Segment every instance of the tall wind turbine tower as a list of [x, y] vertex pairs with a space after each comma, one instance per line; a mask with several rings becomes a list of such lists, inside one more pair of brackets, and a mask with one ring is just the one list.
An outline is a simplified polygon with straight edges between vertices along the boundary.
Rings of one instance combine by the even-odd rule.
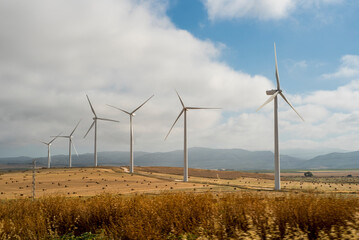
[[92, 112], [93, 112], [94, 116], [93, 118], [93, 122], [84, 137], [85, 138], [88, 134], [90, 130], [91, 130], [93, 126], [95, 126], [94, 135], [94, 166], [96, 167], [98, 166], [97, 153], [97, 120], [101, 120], [106, 121], [116, 122], [118, 123], [120, 121], [110, 119], [102, 118], [97, 117], [96, 113], [94, 109], [88, 96], [87, 94], [86, 96], [88, 101]]
[[221, 109], [219, 108], [212, 108], [194, 107], [186, 107], [183, 102], [180, 96], [176, 90], [176, 92], [178, 97], [181, 103], [182, 107], [182, 109], [180, 113], [175, 121], [172, 126], [165, 138], [165, 140], [166, 140], [174, 126], [182, 114], [184, 114], [184, 182], [188, 182], [188, 158], [187, 139], [187, 112], [188, 110], [205, 109]]
[[149, 98], [143, 103], [131, 112], [126, 111], [117, 107], [110, 105], [106, 104], [109, 106], [119, 110], [129, 115], [130, 117], [130, 173], [133, 173], [134, 171], [134, 164], [133, 147], [134, 143], [133, 130], [133, 117], [135, 116], [135, 112], [138, 110], [154, 96], [153, 94], [150, 98]]
[[257, 111], [258, 111], [267, 104], [273, 100], [274, 100], [274, 155], [275, 177], [275, 190], [279, 190], [281, 189], [280, 182], [280, 161], [279, 146], [278, 125], [278, 100], [277, 95], [280, 95], [284, 100], [295, 112], [304, 122], [304, 120], [302, 117], [295, 109], [287, 99], [282, 92], [282, 90], [280, 87], [279, 75], [277, 62], [276, 47], [275, 43], [274, 42], [275, 64], [275, 72], [277, 87], [278, 88], [266, 91], [266, 95], [271, 95], [266, 102], [257, 109]]
[[72, 165], [72, 146], [73, 146], [76, 153], [78, 155], [76, 148], [73, 142], [73, 135], [78, 126], [81, 121], [81, 119], [77, 124], [73, 130], [70, 134], [71, 135], [65, 136], [59, 136], [57, 137], [68, 138], [69, 140], [69, 166], [71, 169]]
[[59, 138], [59, 136], [61, 133], [57, 136], [56, 136], [49, 142], [39, 141], [42, 143], [48, 146], [48, 162], [47, 166], [49, 166], [46, 168], [50, 168], [51, 162], [51, 152], [50, 148], [51, 150], [51, 145], [58, 136]]

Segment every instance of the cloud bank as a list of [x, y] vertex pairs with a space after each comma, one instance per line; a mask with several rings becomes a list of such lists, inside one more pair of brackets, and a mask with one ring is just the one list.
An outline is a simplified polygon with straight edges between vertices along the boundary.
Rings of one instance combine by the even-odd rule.
[[206, 7], [208, 13], [209, 19], [213, 21], [218, 20], [227, 20], [243, 18], [253, 18], [263, 20], [275, 20], [287, 18], [289, 16], [298, 8], [305, 8], [316, 7], [318, 8], [324, 5], [333, 4], [337, 4], [343, 2], [342, 0], [224, 0], [220, 1], [214, 0], [203, 0]]
[[[175, 27], [166, 15], [166, 5], [161, 1], [133, 1], [59, 0], [55, 1], [35, 0], [30, 2], [11, 0], [0, 2], [0, 77], [2, 86], [0, 90], [0, 151], [2, 156], [17, 156], [22, 155], [45, 156], [47, 148], [34, 139], [46, 141], [53, 135], [70, 133], [78, 121], [83, 119], [74, 135], [76, 147], [80, 153], [93, 152], [93, 131], [84, 140], [83, 137], [92, 122], [92, 114], [84, 94], [88, 94], [99, 116], [121, 120], [119, 124], [108, 122], [99, 122], [98, 137], [98, 150], [129, 150], [129, 121], [128, 116], [105, 105], [110, 104], [129, 111], [133, 110], [151, 95], [156, 96], [138, 111], [134, 120], [135, 150], [154, 151], [165, 151], [183, 148], [183, 120], [178, 122], [168, 139], [163, 139], [182, 108], [174, 90], [178, 90], [187, 106], [222, 107], [222, 110], [201, 110], [188, 112], [189, 145], [218, 148], [242, 148], [252, 150], [273, 150], [273, 109], [271, 103], [256, 114], [255, 110], [266, 100], [265, 90], [273, 88], [273, 82], [262, 76], [249, 74], [234, 70], [220, 60], [221, 50], [215, 43], [198, 39], [188, 32]], [[359, 81], [353, 79], [351, 83], [331, 91], [318, 91], [301, 95], [286, 95], [307, 122], [302, 122], [286, 104], [280, 101], [280, 136], [282, 148], [330, 148], [355, 149], [359, 144], [357, 132], [359, 111], [358, 90]], [[54, 141], [53, 154], [67, 154], [68, 142], [63, 139]]]
[[327, 74], [323, 74], [323, 77], [328, 79], [333, 78], [347, 78], [358, 77], [359, 75], [359, 56], [355, 55], [346, 55], [341, 58], [341, 64], [338, 70], [334, 73]]
[[[99, 115], [122, 120], [120, 125], [104, 122], [99, 123], [99, 150], [128, 150], [128, 118], [120, 112], [109, 108], [104, 104], [110, 104], [129, 110], [133, 109], [151, 95], [156, 94], [154, 98], [139, 111], [135, 119], [136, 150], [161, 150], [181, 147], [182, 131], [175, 131], [165, 143], [163, 139], [180, 110], [180, 104], [174, 90], [178, 90], [187, 105], [222, 107], [227, 111], [241, 111], [254, 108], [265, 98], [262, 93], [271, 86], [271, 81], [261, 76], [254, 76], [233, 70], [217, 59], [222, 52], [211, 42], [197, 39], [188, 32], [175, 27], [165, 14], [165, 8], [160, 1], [96, 1], [80, 0], [75, 2], [67, 0], [55, 1], [36, 0], [31, 2], [15, 1], [0, 1], [0, 37], [2, 41], [0, 45], [0, 76], [2, 84], [0, 97], [1, 133], [0, 141], [3, 154], [17, 155], [23, 152], [13, 152], [31, 145], [36, 149], [36, 143], [32, 139], [46, 140], [49, 136], [62, 132], [66, 133], [71, 131], [78, 120], [83, 119], [76, 134], [79, 152], [91, 152], [92, 144], [91, 133], [85, 140], [81, 140], [92, 120], [92, 115], [85, 96], [87, 92]], [[194, 111], [189, 113], [189, 127], [195, 132], [207, 132], [216, 135], [212, 127], [223, 121], [221, 111]], [[59, 139], [58, 144], [62, 152], [66, 149], [66, 142]], [[210, 144], [214, 139], [203, 139], [204, 144]], [[200, 138], [193, 141], [194, 145], [202, 142]]]

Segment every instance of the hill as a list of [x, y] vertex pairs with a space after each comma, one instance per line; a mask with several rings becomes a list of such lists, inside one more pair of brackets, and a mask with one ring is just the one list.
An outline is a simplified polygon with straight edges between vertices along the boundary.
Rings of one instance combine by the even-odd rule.
[[[188, 152], [189, 160], [189, 166], [193, 168], [216, 169], [254, 170], [262, 170], [273, 169], [274, 164], [273, 161], [274, 156], [272, 152], [268, 151], [249, 151], [241, 149], [220, 149], [198, 148], [190, 148]], [[171, 166], [176, 167], [183, 166], [183, 151], [178, 150], [170, 152], [148, 153], [136, 158], [136, 165], [145, 166]], [[302, 159], [292, 157], [285, 155], [281, 155], [282, 163], [282, 168], [292, 168], [303, 161]]]
[[[189, 148], [189, 166], [192, 168], [217, 169], [253, 170], [262, 170], [273, 169], [273, 153], [269, 151], [249, 151], [241, 149], [220, 149], [198, 148]], [[183, 167], [183, 151], [177, 150], [178, 151], [149, 153], [150, 152], [135, 152], [135, 165], [140, 166], [158, 166]], [[129, 152], [114, 151], [116, 152], [98, 152], [98, 159], [99, 165], [121, 166], [129, 164]], [[93, 166], [93, 154], [88, 153], [77, 156], [73, 154], [72, 163], [74, 167]], [[0, 164], [15, 165], [13, 164], [31, 165], [32, 158], [26, 157], [18, 158], [0, 158]], [[281, 155], [282, 168], [292, 169], [304, 160], [285, 155]], [[68, 164], [68, 155], [53, 155], [51, 165], [55, 167], [66, 167]], [[47, 157], [36, 158], [38, 166], [47, 166]]]
[[303, 169], [330, 169], [328, 168], [335, 169], [342, 169], [359, 168], [359, 151], [354, 151], [356, 152], [340, 153], [332, 153], [318, 156], [308, 161], [303, 162], [299, 165], [298, 166]]
[[[240, 149], [221, 149], [199, 148], [195, 147], [189, 149], [188, 153], [189, 157], [189, 167], [193, 168], [212, 169], [239, 170], [272, 170], [274, 167], [274, 156], [273, 152], [267, 151], [251, 151]], [[281, 169], [338, 169], [359, 168], [359, 151], [354, 152], [342, 153], [332, 153], [318, 156], [308, 160], [303, 159], [287, 155], [281, 155]], [[183, 167], [183, 151], [181, 150], [166, 152], [158, 152], [152, 153], [139, 151], [134, 153], [136, 166], [158, 166], [179, 167]], [[111, 152], [98, 152], [98, 164], [104, 166], [121, 166], [129, 164], [129, 152], [119, 151]], [[1, 168], [18, 168], [32, 165], [32, 158], [28, 157], [19, 157], [15, 158], [0, 158], [0, 162]], [[94, 162], [92, 153], [88, 153], [77, 156], [73, 154], [72, 163], [74, 167], [93, 166]], [[57, 155], [52, 157], [52, 161], [51, 165], [55, 167], [64, 167], [68, 166], [68, 155]], [[36, 158], [38, 166], [47, 166], [47, 157]]]

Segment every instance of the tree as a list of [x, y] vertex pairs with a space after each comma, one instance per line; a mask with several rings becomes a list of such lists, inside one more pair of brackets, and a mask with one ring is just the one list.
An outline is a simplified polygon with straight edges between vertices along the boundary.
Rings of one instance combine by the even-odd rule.
[[313, 177], [313, 174], [309, 171], [307, 172], [305, 172], [304, 175], [306, 177]]

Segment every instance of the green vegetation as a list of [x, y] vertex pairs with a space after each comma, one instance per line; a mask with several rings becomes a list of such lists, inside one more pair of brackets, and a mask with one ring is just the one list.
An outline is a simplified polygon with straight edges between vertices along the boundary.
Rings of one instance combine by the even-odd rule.
[[187, 193], [168, 194], [154, 196], [142, 195], [133, 196], [103, 195], [87, 198], [46, 197], [33, 201], [24, 199], [0, 201], [0, 239], [196, 239], [200, 237], [210, 239], [236, 239], [240, 238], [281, 239], [305, 238], [314, 239], [325, 237], [340, 238], [346, 234], [350, 238], [358, 237], [357, 228], [359, 221], [359, 199], [334, 195], [263, 193], [229, 193], [219, 194], [207, 193], [203, 194]]

